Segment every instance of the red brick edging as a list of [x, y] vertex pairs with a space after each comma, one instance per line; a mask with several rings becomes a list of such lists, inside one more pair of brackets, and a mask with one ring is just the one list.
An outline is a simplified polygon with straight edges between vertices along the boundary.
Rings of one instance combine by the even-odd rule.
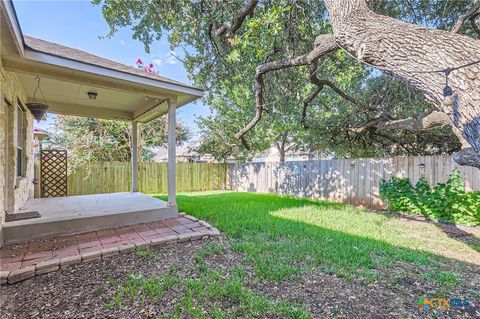
[[[146, 231], [137, 231], [138, 237], [125, 237], [121, 242], [113, 243], [106, 242], [100, 246], [82, 248], [85, 243], [78, 242], [73, 247], [78, 247], [78, 254], [61, 258], [55, 258], [51, 251], [40, 251], [32, 254], [50, 253], [53, 258], [47, 258], [31, 265], [32, 260], [26, 260], [16, 263], [13, 269], [0, 270], [0, 284], [12, 284], [36, 276], [56, 271], [80, 263], [103, 259], [120, 254], [128, 253], [140, 248], [146, 248], [164, 243], [181, 242], [203, 239], [214, 236], [220, 236], [220, 231], [206, 222], [200, 221], [194, 217], [181, 213], [178, 218], [157, 222], [163, 227], [156, 229], [148, 224], [142, 224], [129, 226], [133, 230], [142, 226], [147, 227]], [[30, 245], [35, 244], [35, 241], [30, 243]], [[77, 237], [86, 234], [78, 234]]]

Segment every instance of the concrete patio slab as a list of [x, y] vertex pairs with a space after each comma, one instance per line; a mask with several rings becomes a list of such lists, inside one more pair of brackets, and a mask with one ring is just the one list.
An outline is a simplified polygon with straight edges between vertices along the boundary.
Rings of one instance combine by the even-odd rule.
[[[19, 212], [32, 211], [37, 211], [41, 214], [40, 218], [21, 220], [3, 223], [3, 236], [4, 243], [9, 244], [61, 235], [93, 231], [150, 222], [158, 221], [178, 217], [178, 210], [176, 206], [170, 206], [165, 202], [142, 193], [113, 193], [109, 194], [102, 194], [34, 199], [29, 200]], [[108, 234], [102, 234], [100, 241], [107, 242], [113, 240]]]

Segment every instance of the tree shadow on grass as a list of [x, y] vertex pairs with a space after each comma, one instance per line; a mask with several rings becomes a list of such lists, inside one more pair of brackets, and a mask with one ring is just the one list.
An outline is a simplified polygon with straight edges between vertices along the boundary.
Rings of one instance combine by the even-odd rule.
[[[443, 268], [444, 264], [463, 266], [478, 267], [473, 261], [475, 256], [462, 256], [463, 261], [448, 258], [431, 252], [419, 250], [418, 247], [406, 247], [393, 244], [382, 238], [374, 238], [374, 231], [368, 238], [368, 231], [363, 235], [358, 235], [358, 226], [354, 235], [345, 231], [333, 230], [327, 227], [307, 222], [301, 217], [312, 215], [307, 207], [325, 208], [335, 219], [337, 211], [340, 219], [348, 219], [351, 213], [353, 225], [356, 221], [361, 222], [362, 218], [369, 218], [368, 211], [343, 204], [284, 196], [265, 194], [235, 193], [226, 193], [178, 195], [178, 201], [180, 210], [210, 222], [233, 240], [236, 249], [244, 252], [262, 274], [273, 279], [281, 279], [292, 273], [298, 272], [297, 265], [317, 266], [323, 269], [332, 269], [339, 273], [354, 275], [360, 270], [375, 269], [381, 265], [386, 266], [396, 262], [406, 262], [416, 265], [427, 266], [433, 270]], [[306, 207], [305, 209], [294, 210], [296, 215], [292, 218], [278, 217], [278, 212], [289, 214], [289, 209]], [[378, 227], [383, 227], [380, 219]], [[439, 248], [445, 249], [445, 245]]]
[[[461, 226], [454, 224], [439, 222], [435, 221], [431, 221], [431, 223], [444, 232], [448, 237], [463, 243], [471, 248], [476, 251], [480, 253], [480, 238], [476, 236], [473, 232], [469, 232], [462, 229], [469, 226]], [[476, 231], [480, 234], [480, 230]]]
[[475, 227], [471, 226], [463, 225], [427, 218], [422, 215], [412, 216], [400, 213], [393, 212], [386, 210], [380, 210], [376, 209], [370, 211], [392, 219], [400, 219], [429, 224], [433, 225], [437, 228], [441, 230], [449, 237], [468, 246], [474, 250], [480, 253], [480, 227]]
[[397, 219], [429, 224], [433, 225], [444, 232], [449, 237], [468, 246], [474, 250], [480, 253], [480, 227], [477, 227], [457, 224], [428, 218], [421, 215], [413, 216], [401, 213], [393, 212], [383, 209], [370, 209], [369, 211], [385, 217], [388, 219]]

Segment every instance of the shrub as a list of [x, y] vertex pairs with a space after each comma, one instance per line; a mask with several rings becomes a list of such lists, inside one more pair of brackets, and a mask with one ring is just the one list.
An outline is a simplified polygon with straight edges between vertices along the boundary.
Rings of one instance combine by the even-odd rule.
[[402, 212], [413, 215], [422, 214], [426, 217], [457, 223], [472, 225], [480, 225], [480, 192], [466, 192], [464, 189], [464, 183], [458, 170], [454, 170], [446, 183], [439, 183], [432, 189], [423, 176], [413, 187], [409, 179], [405, 178], [392, 177], [389, 181], [382, 180], [380, 183], [380, 195], [383, 201], [388, 205], [388, 209], [395, 212]]

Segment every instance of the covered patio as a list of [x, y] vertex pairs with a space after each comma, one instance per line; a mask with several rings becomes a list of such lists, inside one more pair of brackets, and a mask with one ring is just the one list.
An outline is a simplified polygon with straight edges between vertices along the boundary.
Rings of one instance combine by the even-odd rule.
[[[36, 218], [5, 222], [3, 226], [3, 242], [9, 244], [52, 236], [78, 233], [164, 220], [178, 216], [178, 208], [176, 202], [176, 109], [201, 97], [202, 90], [170, 79], [78, 50], [31, 37], [23, 36], [23, 56], [7, 56], [3, 58], [3, 65], [6, 70], [15, 72], [28, 98], [32, 100], [39, 80], [44, 100], [49, 105], [48, 112], [63, 115], [90, 117], [131, 122], [131, 160], [132, 178], [131, 193], [121, 193], [63, 197], [59, 198], [31, 198], [17, 210], [7, 210], [7, 215], [38, 210], [40, 217]], [[168, 113], [168, 203], [138, 192], [138, 136], [139, 124], [148, 122]]]
[[36, 211], [40, 213], [40, 217], [13, 221], [5, 223], [3, 231], [8, 243], [18, 243], [57, 235], [72, 234], [126, 226], [141, 223], [145, 223], [178, 217], [178, 211], [177, 207], [160, 200], [139, 192], [129, 192], [127, 193], [119, 193], [73, 196], [50, 198], [40, 198], [30, 199], [20, 212]]

